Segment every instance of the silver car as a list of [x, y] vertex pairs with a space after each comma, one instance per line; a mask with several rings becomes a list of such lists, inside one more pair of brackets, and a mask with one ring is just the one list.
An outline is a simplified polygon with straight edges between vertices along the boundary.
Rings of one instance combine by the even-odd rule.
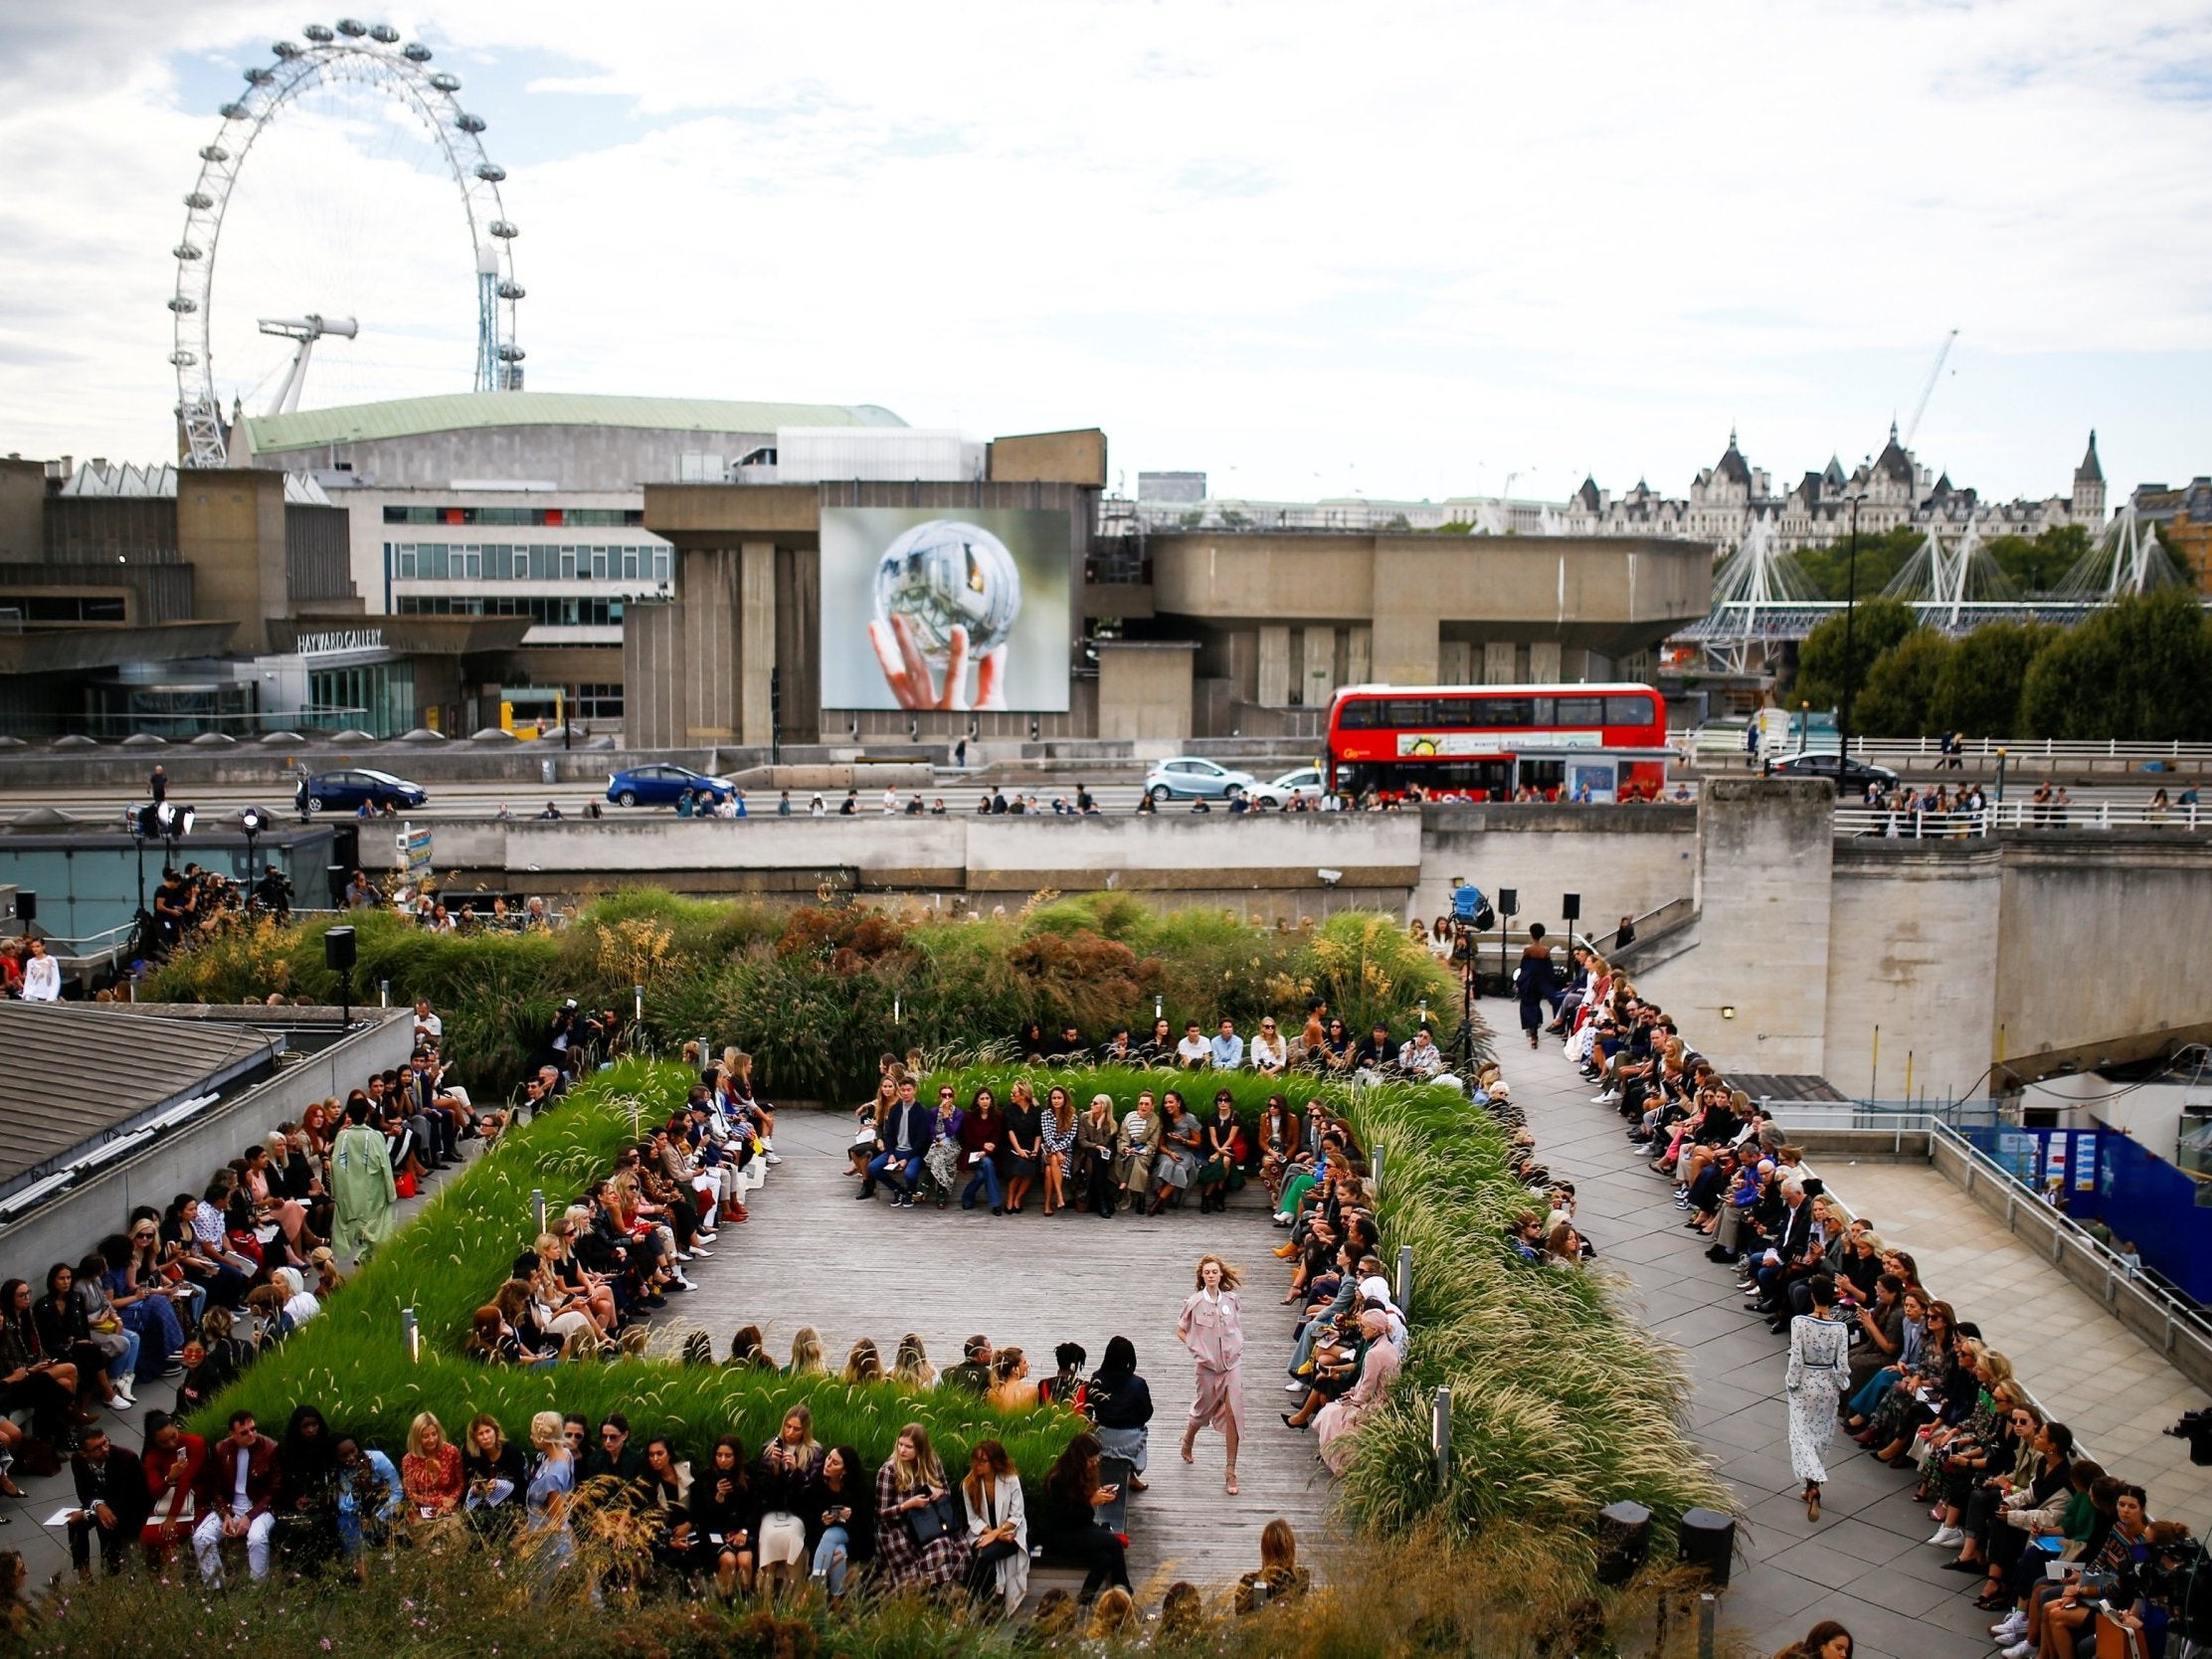
[[1221, 799], [1253, 789], [1256, 781], [1250, 774], [1225, 768], [1210, 760], [1188, 756], [1171, 758], [1154, 764], [1145, 780], [1145, 792], [1156, 802], [1178, 799]]
[[1324, 775], [1320, 767], [1308, 766], [1283, 773], [1270, 781], [1253, 785], [1248, 793], [1255, 804], [1263, 807], [1286, 808], [1296, 799], [1302, 797], [1316, 803], [1327, 793]]

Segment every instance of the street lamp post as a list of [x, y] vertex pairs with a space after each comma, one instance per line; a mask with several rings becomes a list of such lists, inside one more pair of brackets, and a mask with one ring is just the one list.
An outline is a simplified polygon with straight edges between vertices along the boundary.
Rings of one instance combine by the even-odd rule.
[[1858, 547], [1857, 519], [1860, 496], [1855, 493], [1848, 498], [1849, 525], [1843, 677], [1839, 711], [1839, 763], [1837, 782], [1840, 791], [1849, 757], [1852, 703], [1854, 687], [1854, 626], [1856, 591], [1856, 558]]

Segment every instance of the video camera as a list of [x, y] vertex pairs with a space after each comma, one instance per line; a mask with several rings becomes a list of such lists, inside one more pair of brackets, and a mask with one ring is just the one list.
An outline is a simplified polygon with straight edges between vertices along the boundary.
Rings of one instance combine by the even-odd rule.
[[2164, 1431], [2167, 1436], [2182, 1438], [2188, 1442], [2191, 1464], [2199, 1466], [2212, 1465], [2212, 1406], [2187, 1412], [2173, 1425]]

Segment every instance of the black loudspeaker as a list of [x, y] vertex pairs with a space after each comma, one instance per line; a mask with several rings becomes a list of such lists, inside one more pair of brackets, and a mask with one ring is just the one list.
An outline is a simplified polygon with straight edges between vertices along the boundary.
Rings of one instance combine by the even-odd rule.
[[1678, 1563], [1700, 1573], [1708, 1587], [1716, 1590], [1725, 1589], [1730, 1581], [1736, 1530], [1736, 1520], [1724, 1514], [1703, 1508], [1692, 1508], [1684, 1513], [1679, 1526]]
[[1516, 889], [1500, 888], [1497, 897], [1497, 908], [1500, 914], [1510, 917], [1519, 913], [1518, 894]]
[[37, 914], [37, 893], [33, 890], [23, 890], [19, 889], [16, 896], [15, 906], [17, 919], [24, 922], [35, 921]]
[[357, 824], [342, 824], [333, 827], [333, 841], [329, 862], [344, 865], [348, 872], [360, 865], [360, 831]]
[[1597, 1577], [1602, 1584], [1615, 1587], [1626, 1583], [1644, 1565], [1648, 1556], [1652, 1514], [1646, 1506], [1624, 1499], [1601, 1509], [1597, 1523]]
[[329, 928], [324, 935], [324, 951], [326, 968], [333, 972], [346, 973], [355, 966], [356, 958], [355, 930], [348, 925]]
[[1571, 928], [1572, 923], [1579, 919], [1580, 911], [1580, 898], [1578, 893], [1564, 893], [1562, 900], [1562, 920]]
[[332, 863], [326, 866], [326, 878], [329, 894], [329, 908], [336, 910], [345, 908], [347, 890], [350, 884], [351, 866]]

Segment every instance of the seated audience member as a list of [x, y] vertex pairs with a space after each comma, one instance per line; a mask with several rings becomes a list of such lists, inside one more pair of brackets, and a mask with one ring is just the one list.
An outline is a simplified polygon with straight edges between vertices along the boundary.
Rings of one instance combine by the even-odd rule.
[[71, 1457], [71, 1473], [77, 1501], [66, 1528], [73, 1566], [82, 1579], [92, 1577], [91, 1545], [95, 1536], [106, 1572], [120, 1573], [127, 1546], [140, 1538], [151, 1503], [146, 1474], [137, 1453], [111, 1444], [104, 1429], [95, 1423], [85, 1430], [77, 1452]]
[[802, 1518], [813, 1578], [822, 1584], [832, 1606], [845, 1595], [850, 1571], [874, 1560], [877, 1511], [873, 1493], [868, 1488], [858, 1451], [848, 1445], [830, 1448], [823, 1457], [819, 1470], [802, 1493]]
[[271, 1568], [271, 1539], [275, 1526], [274, 1504], [278, 1478], [276, 1442], [260, 1432], [252, 1411], [240, 1410], [231, 1413], [228, 1434], [209, 1451], [204, 1478], [204, 1512], [193, 1533], [193, 1544], [204, 1581], [212, 1588], [223, 1583], [222, 1551], [224, 1544], [244, 1541], [251, 1575], [257, 1582], [268, 1578]]
[[866, 1173], [856, 1198], [872, 1199], [878, 1180], [892, 1187], [894, 1207], [911, 1207], [931, 1136], [929, 1109], [916, 1100], [916, 1081], [911, 1074], [901, 1077], [897, 1085], [897, 1101], [878, 1129], [875, 1141], [876, 1152], [866, 1165]]
[[879, 1470], [875, 1484], [877, 1554], [889, 1589], [956, 1585], [964, 1581], [969, 1556], [968, 1540], [953, 1512], [950, 1484], [922, 1423], [908, 1423], [898, 1434], [892, 1453]]
[[1109, 1585], [1125, 1592], [1130, 1588], [1123, 1543], [1119, 1535], [1097, 1521], [1095, 1510], [1114, 1501], [1118, 1490], [1100, 1484], [1099, 1467], [1103, 1447], [1096, 1434], [1080, 1433], [1071, 1439], [1045, 1478], [1043, 1511], [1032, 1531], [1049, 1553], [1067, 1555], [1086, 1564], [1086, 1575], [1078, 1599], [1089, 1604]]
[[753, 1587], [756, 1563], [754, 1540], [759, 1514], [742, 1441], [734, 1433], [717, 1436], [706, 1469], [691, 1482], [688, 1510], [700, 1559], [711, 1572], [715, 1595], [724, 1602]]
[[1234, 1604], [1238, 1614], [1252, 1613], [1269, 1604], [1276, 1604], [1302, 1596], [1311, 1587], [1311, 1572], [1296, 1564], [1296, 1537], [1290, 1522], [1278, 1516], [1264, 1526], [1260, 1540], [1261, 1566], [1256, 1571], [1243, 1575], [1237, 1582]]
[[1026, 1592], [1029, 1570], [1028, 1534], [1020, 1480], [1002, 1442], [988, 1437], [978, 1442], [972, 1453], [970, 1467], [961, 1484], [970, 1556], [967, 1582], [971, 1596], [980, 1601], [995, 1594], [1008, 1617], [1017, 1610]]

